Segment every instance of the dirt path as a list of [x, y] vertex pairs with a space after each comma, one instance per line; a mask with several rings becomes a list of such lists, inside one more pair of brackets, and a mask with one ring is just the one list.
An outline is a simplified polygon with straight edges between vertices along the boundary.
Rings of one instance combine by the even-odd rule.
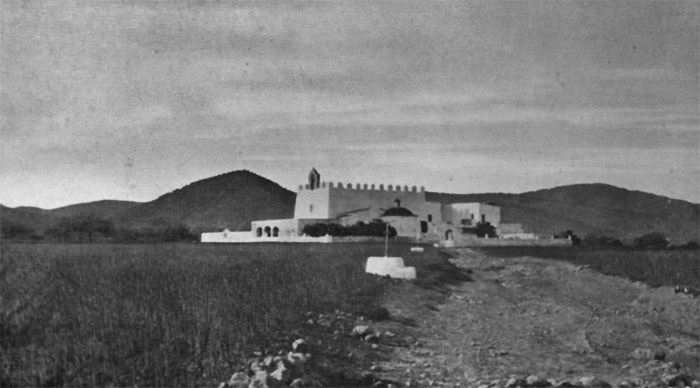
[[506, 259], [487, 257], [476, 251], [462, 249], [454, 251], [453, 263], [463, 269], [472, 271], [473, 281], [451, 286], [443, 303], [437, 303], [437, 298], [412, 298], [408, 295], [389, 296], [385, 304], [392, 314], [414, 324], [411, 333], [418, 339], [410, 347], [393, 347], [391, 356], [377, 365], [382, 377], [413, 386], [443, 385], [448, 386], [503, 386], [508, 378], [536, 375], [546, 379], [575, 382], [583, 376], [595, 376], [614, 385], [624, 380], [644, 379], [648, 381], [684, 372], [697, 376], [700, 369], [700, 300], [676, 293], [669, 287], [655, 288], [600, 274], [566, 263], [527, 257]]

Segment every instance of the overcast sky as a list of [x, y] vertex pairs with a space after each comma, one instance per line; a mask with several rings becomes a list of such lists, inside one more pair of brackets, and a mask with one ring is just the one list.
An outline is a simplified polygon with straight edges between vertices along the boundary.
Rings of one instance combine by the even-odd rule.
[[499, 191], [520, 192], [567, 184], [601, 182], [700, 203], [700, 122], [698, 2], [609, 1], [327, 2], [246, 2], [122, 1], [6, 1], [2, 1], [0, 203], [9, 206], [29, 205], [49, 208], [99, 199], [149, 200], [194, 181], [233, 170], [248, 169], [295, 191], [314, 165], [324, 180], [425, 186], [427, 190], [465, 193]]

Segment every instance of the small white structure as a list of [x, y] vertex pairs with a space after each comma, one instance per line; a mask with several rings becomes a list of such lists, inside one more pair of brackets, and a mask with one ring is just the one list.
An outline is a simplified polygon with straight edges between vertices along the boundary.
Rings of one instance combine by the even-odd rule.
[[416, 271], [415, 267], [405, 267], [402, 257], [369, 257], [366, 264], [366, 272], [372, 274], [383, 276], [389, 276], [393, 278], [398, 278], [411, 280], [416, 278]]

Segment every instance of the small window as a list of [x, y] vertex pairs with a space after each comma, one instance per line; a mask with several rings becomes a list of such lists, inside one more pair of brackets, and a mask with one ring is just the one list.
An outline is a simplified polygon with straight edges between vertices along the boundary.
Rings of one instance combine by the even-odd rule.
[[428, 223], [425, 221], [421, 221], [420, 223], [421, 229], [421, 233], [427, 233], [428, 231]]
[[430, 214], [428, 214], [428, 222], [432, 222], [433, 221], [432, 219], [432, 215]]
[[313, 213], [313, 205], [310, 205], [309, 208], [309, 212], [312, 213]]
[[471, 219], [473, 220], [475, 218], [474, 214], [471, 214]]
[[481, 217], [481, 221], [482, 223], [486, 223], [486, 218], [485, 214], [482, 214]]

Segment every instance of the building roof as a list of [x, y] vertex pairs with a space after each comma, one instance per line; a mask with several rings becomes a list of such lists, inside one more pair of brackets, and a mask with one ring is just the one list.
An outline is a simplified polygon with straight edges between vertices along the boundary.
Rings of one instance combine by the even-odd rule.
[[387, 210], [383, 213], [381, 217], [393, 216], [404, 217], [416, 217], [411, 211], [405, 208], [401, 207], [392, 207]]

